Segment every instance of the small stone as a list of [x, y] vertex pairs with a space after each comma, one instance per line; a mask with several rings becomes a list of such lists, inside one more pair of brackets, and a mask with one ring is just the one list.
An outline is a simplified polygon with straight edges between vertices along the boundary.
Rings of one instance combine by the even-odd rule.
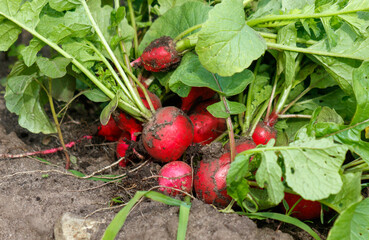
[[65, 213], [59, 218], [54, 227], [54, 234], [55, 240], [87, 240], [91, 239], [94, 235], [96, 230], [99, 229], [99, 225], [104, 224], [105, 222], [94, 220], [96, 219], [86, 219], [68, 212]]

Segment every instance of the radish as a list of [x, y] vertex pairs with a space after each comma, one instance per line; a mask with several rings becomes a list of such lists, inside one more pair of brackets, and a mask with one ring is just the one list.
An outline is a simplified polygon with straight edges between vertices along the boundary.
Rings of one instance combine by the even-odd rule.
[[103, 136], [107, 141], [118, 141], [119, 138], [122, 133], [122, 131], [118, 126], [112, 117], [111, 116], [107, 124], [105, 125], [100, 125], [98, 128], [98, 134], [99, 136]]
[[194, 126], [194, 137], [193, 142], [195, 143], [199, 143], [203, 145], [209, 144], [210, 143], [223, 133], [227, 128], [226, 124], [225, 119], [217, 118], [210, 114], [204, 114], [196, 113], [189, 116]]
[[135, 141], [137, 140], [137, 134], [141, 132], [142, 132], [142, 123], [141, 123], [129, 115], [123, 112], [120, 112], [118, 117], [117, 120], [117, 126], [122, 130], [129, 133], [130, 134], [130, 138], [128, 139]]
[[267, 125], [263, 122], [259, 122], [256, 127], [252, 136], [252, 138], [256, 145], [268, 143], [271, 138], [276, 139], [277, 131], [272, 127]]
[[[162, 104], [158, 96], [148, 90], [146, 90], [149, 96], [155, 110], [156, 110], [162, 107]], [[143, 103], [146, 108], [150, 109], [150, 107], [146, 98], [143, 92], [140, 88], [138, 88], [138, 92], [141, 99]]]
[[147, 71], [156, 72], [164, 72], [169, 70], [174, 67], [180, 62], [181, 58], [176, 49], [173, 39], [167, 36], [163, 36], [151, 42], [144, 50], [143, 54], [137, 59], [130, 64], [135, 67], [143, 65]]
[[[169, 163], [168, 163], [162, 167], [159, 173], [160, 177], [158, 178], [158, 182], [160, 186], [166, 186], [159, 188], [159, 190], [171, 196], [176, 196], [180, 192], [164, 187], [169, 187], [177, 189], [190, 193], [192, 189], [192, 181], [193, 183], [192, 174], [192, 168], [187, 164], [181, 161], [174, 161]], [[184, 195], [182, 192], [180, 195]]]
[[[236, 141], [236, 152], [239, 153], [240, 153], [247, 150], [252, 149], [256, 147], [256, 144], [250, 139], [240, 139]], [[224, 146], [225, 150], [229, 151], [230, 149], [229, 143], [228, 143]]]
[[205, 87], [192, 87], [187, 97], [181, 98], [182, 101], [181, 108], [184, 112], [188, 112], [193, 107], [196, 102], [204, 101], [209, 99], [213, 97], [216, 93], [216, 92], [209, 88]]
[[[321, 206], [320, 202], [316, 201], [312, 201], [303, 199], [301, 199], [297, 205], [293, 208], [291, 216], [295, 217], [301, 220], [308, 220], [320, 217], [322, 207]], [[289, 207], [290, 210], [294, 205], [301, 197], [301, 196], [295, 194], [285, 193], [285, 195], [284, 199], [287, 203]], [[285, 210], [284, 206], [282, 204], [281, 207]]]
[[116, 154], [118, 159], [121, 158], [123, 158], [122, 161], [119, 162], [119, 165], [122, 167], [126, 167], [128, 160], [125, 158], [126, 154], [127, 151], [130, 145], [129, 145], [128, 141], [130, 138], [130, 134], [127, 132], [123, 132], [118, 141], [118, 143], [116, 149]]
[[188, 116], [181, 110], [172, 106], [168, 106], [158, 110], [148, 123], [145, 124], [142, 134], [142, 139], [144, 147], [149, 154], [151, 156], [155, 159], [162, 162], [167, 162], [174, 161], [180, 158], [181, 156], [192, 142], [194, 134], [194, 128]]
[[206, 110], [206, 107], [214, 103], [214, 101], [208, 101], [200, 104], [195, 108], [193, 113], [189, 115], [190, 118], [194, 126], [194, 136], [193, 143], [199, 143], [205, 145], [210, 143], [223, 133], [227, 128], [225, 119], [221, 118], [216, 118]]
[[232, 198], [227, 194], [226, 179], [227, 174], [230, 167], [231, 160], [230, 153], [225, 153], [219, 158], [203, 159], [200, 163], [197, 169], [194, 179], [194, 186], [197, 197], [206, 203], [211, 204], [218, 206], [224, 207], [228, 205]]

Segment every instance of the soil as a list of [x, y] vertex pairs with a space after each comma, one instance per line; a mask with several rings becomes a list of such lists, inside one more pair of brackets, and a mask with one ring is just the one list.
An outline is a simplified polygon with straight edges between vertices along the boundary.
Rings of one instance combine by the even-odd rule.
[[[66, 212], [85, 219], [95, 219], [102, 223], [95, 231], [91, 239], [100, 239], [107, 226], [121, 207], [114, 203], [113, 199], [118, 199], [124, 203], [128, 202], [138, 190], [148, 190], [157, 185], [156, 179], [149, 177], [157, 174], [161, 166], [157, 163], [149, 160], [134, 163], [127, 170], [116, 166], [110, 167], [98, 174], [127, 175], [120, 181], [107, 183], [79, 178], [64, 170], [65, 161], [63, 153], [59, 152], [54, 154], [36, 157], [10, 158], [0, 159], [0, 239], [54, 239], [54, 226]], [[247, 217], [234, 214], [224, 214], [198, 200], [193, 200], [187, 233], [187, 239], [299, 239], [303, 240], [312, 239], [309, 235], [302, 230], [276, 221], [252, 221]], [[97, 130], [98, 108], [88, 103], [87, 99], [79, 98], [62, 123], [63, 136], [66, 142], [75, 141], [85, 135], [94, 135], [93, 140], [83, 140], [69, 150], [73, 163], [70, 167], [87, 175], [112, 164], [116, 159], [114, 152], [116, 144], [107, 142], [95, 135]], [[178, 221], [178, 208], [145, 199], [130, 214], [120, 234], [118, 239], [175, 239]], [[5, 107], [4, 94], [4, 87], [0, 88], [0, 154], [15, 154], [51, 148], [60, 146], [57, 136], [53, 135], [33, 134], [20, 127], [17, 122], [17, 116], [9, 112]], [[9, 72], [9, 65], [13, 62], [3, 54], [0, 58], [0, 79]], [[309, 223], [319, 233], [324, 240], [329, 229], [316, 223]]]

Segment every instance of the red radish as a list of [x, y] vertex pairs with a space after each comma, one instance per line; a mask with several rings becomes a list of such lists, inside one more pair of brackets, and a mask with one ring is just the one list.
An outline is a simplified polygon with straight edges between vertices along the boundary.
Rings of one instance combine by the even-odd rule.
[[[162, 107], [161, 101], [160, 100], [158, 96], [148, 90], [146, 90], [149, 96], [155, 110], [156, 110]], [[146, 100], [145, 96], [143, 92], [140, 88], [138, 88], [138, 92], [143, 103], [146, 108], [150, 109], [150, 107], [147, 100]]]
[[[158, 182], [160, 186], [166, 186], [158, 189], [171, 196], [176, 196], [180, 192], [164, 187], [169, 187], [181, 190], [190, 193], [192, 189], [192, 181], [193, 183], [192, 174], [192, 168], [187, 164], [181, 161], [175, 161], [168, 163], [162, 167], [159, 173], [160, 177], [158, 178]], [[180, 195], [184, 195], [182, 192]]]
[[156, 72], [168, 71], [175, 66], [180, 62], [181, 58], [176, 49], [173, 39], [167, 36], [163, 36], [151, 42], [145, 49], [141, 57], [137, 59], [130, 64], [134, 67], [143, 65], [147, 71]]
[[[126, 156], [126, 153], [129, 147], [129, 143], [126, 142], [130, 139], [130, 134], [127, 132], [123, 132], [119, 139], [116, 150], [116, 154], [118, 159]], [[121, 160], [123, 161], [118, 162], [121, 167], [126, 167], [128, 160], [125, 158]]]
[[182, 101], [181, 108], [184, 112], [188, 112], [194, 105], [197, 102], [204, 101], [209, 99], [213, 97], [216, 93], [216, 92], [209, 88], [205, 87], [192, 87], [187, 97], [182, 98]]
[[[320, 202], [316, 201], [312, 201], [303, 199], [301, 199], [301, 201], [293, 208], [291, 216], [295, 217], [301, 220], [308, 220], [320, 217], [322, 207], [321, 206]], [[290, 209], [294, 206], [294, 204], [302, 197], [294, 194], [286, 193], [284, 198], [288, 205]], [[285, 210], [283, 205], [281, 205], [284, 210]]]
[[[256, 147], [256, 144], [250, 139], [240, 139], [240, 141], [237, 141], [236, 144], [236, 152], [239, 153], [240, 153], [247, 150], [252, 149]], [[229, 143], [228, 143], [223, 147], [228, 151], [230, 150], [230, 148]]]
[[256, 127], [252, 136], [253, 140], [254, 141], [256, 145], [262, 144], [266, 144], [270, 141], [269, 140], [273, 138], [274, 139], [276, 138], [277, 132], [274, 128], [269, 126], [262, 122], [259, 122]]
[[199, 165], [194, 178], [194, 186], [197, 197], [206, 203], [215, 205], [223, 207], [227, 206], [230, 202], [232, 198], [227, 194], [226, 183], [226, 178], [230, 165], [231, 161], [230, 157], [230, 153], [224, 153], [219, 159], [215, 158], [202, 160]]
[[106, 137], [104, 138], [108, 141], [118, 141], [119, 138], [122, 132], [122, 130], [118, 127], [116, 123], [112, 117], [111, 116], [107, 124], [105, 125], [100, 125], [98, 128], [98, 135], [101, 136]]
[[264, 122], [267, 126], [274, 127], [274, 126], [278, 120], [278, 115], [277, 113], [273, 111], [266, 122], [265, 120]]
[[193, 142], [195, 143], [199, 143], [203, 145], [209, 144], [210, 143], [223, 133], [227, 128], [226, 124], [225, 119], [217, 118], [210, 114], [208, 114], [194, 113], [189, 116], [194, 126], [194, 137]]
[[121, 111], [118, 117], [117, 126], [122, 130], [130, 133], [130, 140], [136, 141], [137, 137], [137, 133], [142, 132], [142, 128], [143, 128], [141, 123], [132, 117], [127, 114]]
[[221, 118], [217, 118], [208, 112], [206, 108], [210, 105], [216, 102], [216, 100], [208, 100], [197, 105], [189, 116], [194, 126], [194, 138], [193, 143], [199, 143], [205, 145], [210, 143], [223, 133], [227, 128], [225, 119]]
[[169, 107], [165, 107], [158, 110], [148, 123], [145, 124], [142, 134], [143, 145], [146, 150], [153, 158], [162, 162], [167, 162], [174, 161], [180, 158], [192, 142], [194, 134], [194, 128], [188, 116], [181, 110], [170, 105]]

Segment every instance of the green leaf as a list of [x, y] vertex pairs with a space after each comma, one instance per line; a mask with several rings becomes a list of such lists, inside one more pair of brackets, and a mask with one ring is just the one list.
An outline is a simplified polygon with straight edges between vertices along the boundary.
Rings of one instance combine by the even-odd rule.
[[73, 97], [76, 89], [76, 79], [69, 75], [67, 75], [62, 78], [57, 78], [52, 80], [52, 94], [53, 98], [59, 101], [69, 102]]
[[[283, 51], [282, 55], [283, 69], [284, 67], [285, 82], [286, 86], [288, 86], [292, 85], [293, 81], [295, 78], [296, 65], [295, 61], [298, 54], [299, 53], [287, 51]], [[282, 28], [278, 31], [277, 40], [278, 43], [283, 44], [289, 46], [296, 46], [297, 32], [294, 22]]]
[[305, 199], [314, 201], [326, 198], [331, 194], [336, 194], [341, 190], [342, 184], [342, 180], [339, 173], [341, 165], [345, 159], [347, 148], [345, 145], [337, 144], [332, 139], [325, 138], [318, 140], [307, 136], [306, 129], [299, 132], [298, 140], [290, 143], [289, 147], [297, 147], [292, 149], [283, 149], [280, 151], [284, 159], [286, 179], [287, 184], [297, 193]]
[[110, 240], [115, 239], [116, 236], [122, 227], [132, 208], [147, 192], [145, 191], [138, 191], [132, 199], [127, 203], [125, 207], [118, 212], [105, 231], [102, 240]]
[[170, 9], [162, 16], [157, 19], [152, 25], [145, 35], [141, 42], [139, 46], [139, 51], [141, 55], [144, 49], [144, 48], [148, 46], [152, 41], [162, 36], [169, 36], [174, 38], [181, 33], [189, 28], [202, 23], [205, 22], [208, 16], [208, 13], [211, 7], [201, 2], [187, 2], [181, 5]]
[[24, 128], [25, 128], [34, 133], [39, 133], [41, 132], [45, 134], [55, 133], [56, 129], [54, 125], [50, 120], [45, 111], [43, 107], [47, 100], [45, 94], [39, 84], [34, 80], [36, 76], [34, 73], [30, 75], [24, 75], [12, 77], [8, 79], [5, 97], [6, 103], [8, 110], [19, 115], [18, 124]]
[[267, 187], [268, 194], [269, 198], [272, 203], [277, 204], [281, 202], [284, 197], [284, 188], [283, 184], [281, 180], [282, 175], [282, 171], [280, 167], [277, 162], [278, 158], [274, 151], [267, 151], [262, 153], [261, 154], [261, 162], [259, 167], [256, 173], [256, 180], [258, 184], [261, 188]]
[[368, 126], [369, 126], [369, 123], [366, 121], [365, 123], [357, 126], [353, 128], [343, 131], [344, 129], [341, 130], [344, 132], [340, 132], [333, 137], [336, 141], [346, 145], [350, 148], [350, 150], [354, 152], [360, 156], [369, 164], [369, 142], [363, 141], [361, 138], [361, 133], [364, 128]]
[[[369, 54], [369, 38], [364, 39], [358, 38], [356, 34], [351, 30], [350, 30], [348, 25], [345, 24], [335, 32], [338, 38], [337, 45], [329, 50], [327, 46], [329, 40], [325, 39], [310, 47], [308, 49], [327, 51], [335, 52], [339, 53], [348, 54], [365, 59]], [[338, 84], [346, 93], [351, 94], [353, 93], [352, 87], [353, 79], [352, 81], [353, 73], [354, 68], [360, 67], [361, 61], [345, 58], [337, 58], [313, 55], [313, 56], [307, 55], [311, 58], [317, 62], [324, 67], [329, 74], [335, 79]]]
[[64, 76], [67, 72], [66, 68], [72, 60], [62, 57], [57, 57], [51, 60], [47, 58], [42, 57], [38, 57], [40, 58], [37, 58], [36, 62], [40, 70], [40, 72], [48, 77], [53, 78], [60, 78]]
[[79, 5], [81, 4], [79, 0], [49, 0], [50, 7], [56, 10], [61, 12], [63, 11], [70, 10], [75, 8]]
[[110, 98], [103, 93], [100, 89], [92, 89], [85, 92], [84, 93], [85, 96], [90, 100], [94, 102], [105, 102], [110, 101]]
[[368, 112], [369, 106], [369, 62], [364, 62], [359, 68], [354, 70], [353, 73], [353, 88], [356, 99], [357, 104], [356, 111], [354, 117], [351, 122], [351, 125], [361, 122], [367, 119], [369, 119], [369, 110]]
[[355, 173], [349, 173], [343, 174], [342, 178], [343, 180], [343, 184], [342, 188], [339, 193], [330, 196], [326, 199], [321, 200], [320, 202], [328, 206], [333, 209], [339, 213], [341, 213], [345, 210], [351, 205], [361, 201], [362, 199], [360, 182], [361, 184], [361, 172], [357, 172]]
[[[187, 227], [190, 213], [191, 204], [188, 205], [182, 204], [180, 206], [179, 214], [179, 218], [177, 234], [177, 240], [185, 240], [186, 238]], [[188, 196], [184, 197], [187, 198], [188, 202], [189, 202]]]
[[362, 201], [354, 204], [343, 212], [340, 215], [335, 222], [328, 235], [327, 240], [360, 240], [369, 239], [369, 232], [368, 228], [369, 224], [369, 198], [367, 198]]
[[344, 124], [344, 120], [342, 118], [335, 110], [328, 107], [322, 107], [316, 119], [315, 123], [329, 123]]
[[245, 153], [241, 154], [238, 154], [233, 162], [232, 162], [227, 174], [226, 182], [227, 184], [227, 192], [229, 196], [236, 200], [239, 206], [243, 206], [243, 202], [246, 197], [249, 190], [249, 186], [245, 178], [244, 178], [249, 172], [249, 167], [248, 169], [250, 156], [252, 155]]
[[[0, 51], [7, 51], [14, 42], [18, 39], [18, 35], [21, 33], [21, 29], [15, 24], [7, 20], [3, 20], [5, 21], [0, 21], [0, 40], [1, 38], [0, 45]], [[1, 7], [1, 2], [0, 5]], [[0, 12], [1, 14], [1, 9]]]
[[100, 122], [102, 125], [106, 125], [108, 122], [110, 118], [112, 113], [114, 112], [118, 105], [119, 101], [120, 97], [121, 99], [122, 92], [119, 90], [114, 97], [109, 103], [102, 111], [100, 115]]
[[204, 24], [199, 34], [198, 41], [196, 45], [196, 51], [203, 66], [212, 73], [216, 73], [222, 76], [231, 76], [235, 73], [240, 72], [249, 67], [252, 62], [263, 54], [267, 48], [265, 40], [260, 36], [250, 27], [246, 24], [242, 1], [240, 0], [224, 0], [213, 8], [209, 13], [209, 18]]
[[163, 15], [165, 13], [170, 9], [174, 7], [179, 6], [187, 2], [194, 1], [202, 2], [201, 1], [203, 0], [158, 0], [158, 3], [160, 6], [157, 11], [159, 15]]
[[28, 67], [34, 64], [37, 58], [37, 54], [42, 48], [45, 44], [43, 42], [36, 38], [32, 38], [28, 46], [24, 48], [21, 52], [24, 62]]
[[[229, 77], [222, 77], [218, 75], [215, 75], [219, 83], [219, 86], [212, 73], [208, 71], [200, 64], [198, 56], [191, 52], [184, 55], [180, 65], [173, 73], [170, 79], [169, 83], [170, 89], [178, 93], [180, 91], [175, 87], [178, 87], [178, 82], [182, 82], [184, 84], [188, 86], [195, 87], [207, 87], [212, 89], [223, 95], [228, 96], [233, 96], [238, 94], [245, 90], [246, 87], [253, 81], [254, 77], [253, 73], [250, 70], [246, 69], [240, 73], [235, 74]], [[220, 85], [221, 91], [219, 88]]]
[[291, 224], [304, 230], [317, 240], [321, 240], [321, 239], [318, 234], [311, 229], [308, 225], [295, 218], [285, 215], [277, 213], [271, 212], [259, 212], [255, 213], [239, 213], [237, 214], [245, 215], [251, 218], [260, 218], [260, 217], [264, 218], [268, 218], [287, 223]]
[[246, 111], [246, 107], [244, 104], [237, 102], [230, 101], [226, 100], [227, 106], [229, 111], [227, 111], [225, 107], [223, 102], [218, 102], [207, 107], [207, 110], [214, 116], [218, 118], [226, 118], [230, 116], [231, 115], [236, 115], [242, 113]]

